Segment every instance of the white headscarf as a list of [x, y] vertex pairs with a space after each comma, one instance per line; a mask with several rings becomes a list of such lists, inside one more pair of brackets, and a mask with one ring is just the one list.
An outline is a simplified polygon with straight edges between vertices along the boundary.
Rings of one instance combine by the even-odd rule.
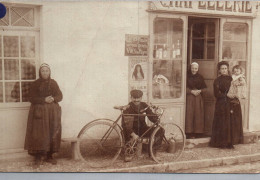
[[191, 63], [191, 66], [196, 65], [198, 68], [199, 66], [200, 65], [196, 62]]

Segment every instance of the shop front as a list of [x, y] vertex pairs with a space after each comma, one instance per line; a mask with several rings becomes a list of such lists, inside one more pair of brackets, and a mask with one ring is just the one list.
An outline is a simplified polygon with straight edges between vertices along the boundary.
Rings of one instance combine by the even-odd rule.
[[27, 118], [30, 105], [28, 101], [28, 90], [31, 83], [38, 78], [39, 65], [43, 62], [49, 63], [52, 68], [52, 76], [59, 84], [64, 96], [63, 100], [60, 104], [62, 108], [62, 138], [76, 137], [82, 127], [87, 123], [98, 118], [106, 118], [113, 119], [117, 117], [119, 112], [111, 108], [116, 105], [126, 105], [129, 101], [129, 92], [133, 89], [140, 89], [144, 92], [143, 101], [165, 107], [164, 121], [176, 123], [185, 129], [187, 71], [191, 62], [197, 62], [199, 66], [199, 72], [205, 79], [207, 89], [203, 96], [205, 111], [205, 135], [210, 136], [214, 112], [215, 100], [213, 89], [213, 81], [218, 76], [217, 63], [224, 60], [229, 62], [231, 71], [233, 66], [238, 64], [242, 67], [245, 74], [247, 85], [247, 97], [241, 102], [243, 114], [243, 127], [245, 131], [260, 131], [260, 123], [256, 118], [260, 116], [259, 107], [259, 75], [260, 70], [258, 64], [260, 33], [259, 35], [260, 19], [259, 13], [257, 10], [258, 2], [241, 1], [224, 2], [189, 1], [181, 2], [177, 1], [125, 2], [108, 1], [92, 2], [41, 2], [11, 2], [5, 3], [9, 15], [0, 20], [0, 139], [0, 153], [23, 151], [24, 139], [26, 130]]
[[207, 89], [203, 96], [205, 111], [205, 135], [210, 135], [214, 113], [215, 99], [213, 89], [213, 81], [218, 77], [217, 67], [217, 63], [221, 61], [229, 61], [231, 73], [233, 66], [237, 65], [241, 66], [246, 77], [247, 87], [247, 97], [241, 101], [244, 131], [248, 130], [249, 97], [250, 77], [251, 43], [252, 20], [255, 16], [256, 6], [253, 2], [193, 2], [150, 2], [148, 11], [149, 13], [149, 28], [150, 40], [149, 63], [149, 90], [148, 94], [150, 102], [165, 106], [167, 110], [166, 117], [167, 120], [178, 124], [185, 128], [186, 84], [187, 70], [192, 62], [197, 62], [199, 65], [199, 73], [204, 77]]

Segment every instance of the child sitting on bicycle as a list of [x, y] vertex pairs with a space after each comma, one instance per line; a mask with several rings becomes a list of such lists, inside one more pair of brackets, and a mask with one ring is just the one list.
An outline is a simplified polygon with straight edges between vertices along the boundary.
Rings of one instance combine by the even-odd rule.
[[[131, 118], [127, 118], [127, 116], [123, 117], [122, 124], [122, 126], [126, 142], [126, 143], [130, 141], [131, 140], [136, 140], [146, 132], [149, 128], [145, 121], [145, 117], [147, 116], [150, 121], [154, 123], [156, 123], [158, 119], [158, 117], [150, 108], [146, 103], [142, 101], [143, 92], [140, 90], [132, 90], [130, 93], [131, 97], [131, 101], [123, 112], [125, 114], [145, 114], [146, 116], [131, 115]], [[161, 145], [164, 133], [164, 129], [161, 128], [156, 135], [155, 143], [155, 147], [159, 147]], [[152, 133], [155, 128], [151, 128], [144, 136], [145, 137], [150, 137]]]

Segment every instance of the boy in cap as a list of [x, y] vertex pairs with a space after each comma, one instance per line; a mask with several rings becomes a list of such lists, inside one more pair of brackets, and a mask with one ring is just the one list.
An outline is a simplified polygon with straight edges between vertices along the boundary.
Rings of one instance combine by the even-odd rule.
[[[145, 113], [148, 117], [149, 120], [154, 123], [157, 122], [158, 118], [154, 112], [153, 114], [153, 112], [146, 103], [142, 101], [143, 92], [140, 90], [132, 90], [130, 93], [131, 97], [131, 101], [128, 105], [126, 110], [122, 113], [127, 114], [143, 114]], [[127, 122], [125, 117], [124, 119], [123, 117], [122, 125], [125, 138], [126, 142], [130, 141], [132, 139], [136, 140], [137, 139], [146, 131], [150, 128], [149, 127], [146, 123], [145, 120], [145, 116], [139, 116], [137, 115], [132, 117], [132, 121]], [[164, 133], [164, 129], [161, 128], [156, 135], [155, 145], [160, 145], [162, 141]], [[144, 137], [150, 137], [154, 129], [155, 128], [151, 128], [146, 134]], [[149, 116], [149, 115], [153, 115], [154, 116]]]

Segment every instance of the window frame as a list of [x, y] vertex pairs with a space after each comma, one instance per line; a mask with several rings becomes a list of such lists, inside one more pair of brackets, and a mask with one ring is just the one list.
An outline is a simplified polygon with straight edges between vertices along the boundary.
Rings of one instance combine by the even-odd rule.
[[[184, 15], [169, 14], [151, 13], [150, 12], [149, 19], [149, 32], [150, 36], [149, 61], [149, 68], [148, 72], [149, 72], [148, 78], [149, 76], [148, 85], [149, 89], [148, 94], [148, 101], [151, 102], [159, 104], [170, 103], [184, 103], [186, 96], [186, 72], [187, 50], [187, 28], [184, 28], [188, 26], [187, 21], [188, 23], [188, 16]], [[181, 81], [181, 95], [179, 98], [165, 99], [157, 99], [153, 98], [152, 88], [153, 84], [152, 82], [153, 78], [153, 61], [156, 60], [153, 56], [154, 38], [154, 22], [156, 18], [182, 19], [183, 23], [183, 28], [182, 38], [183, 42], [181, 42], [182, 48], [182, 53], [181, 51], [182, 57], [181, 56], [182, 62], [182, 71], [181, 76], [182, 74]]]
[[[40, 61], [40, 10], [40, 6], [33, 5], [4, 3], [6, 7], [11, 9], [11, 7], [22, 7], [33, 8], [34, 10], [34, 25], [33, 27], [13, 26], [11, 26], [10, 22], [8, 26], [0, 26], [1, 29], [0, 29], [2, 40], [4, 36], [18, 36], [19, 38], [19, 47], [20, 45], [20, 37], [23, 36], [34, 36], [35, 38], [35, 57], [33, 58], [27, 58], [21, 57], [20, 50], [20, 46], [19, 49], [19, 57], [14, 58], [19, 60], [19, 80], [12, 80], [16, 82], [17, 82], [21, 85], [22, 82], [32, 82], [39, 78], [38, 70], [41, 62]], [[35, 59], [35, 68], [36, 78], [33, 80], [22, 80], [21, 73], [21, 60], [23, 59]], [[21, 102], [22, 100], [22, 88], [20, 85], [20, 102], [1, 102], [0, 105], [0, 109], [25, 108], [26, 110], [30, 106], [30, 102]], [[2, 60], [2, 64], [4, 63], [4, 59], [10, 59], [9, 57], [5, 58], [4, 55], [3, 39], [2, 42], [2, 55], [0, 58]], [[4, 82], [10, 82], [10, 81], [3, 78], [0, 83], [3, 83], [3, 89], [4, 91]], [[10, 14], [9, 16], [9, 23], [10, 21]], [[5, 96], [5, 93], [3, 92], [3, 96]]]
[[220, 37], [219, 56], [219, 61], [235, 62], [234, 61], [234, 60], [223, 59], [223, 45], [224, 39], [223, 41], [224, 27], [225, 23], [239, 23], [246, 24], [248, 28], [247, 31], [247, 35], [246, 56], [246, 60], [242, 62], [246, 62], [246, 69], [247, 75], [246, 73], [247, 90], [246, 99], [241, 102], [242, 105], [243, 103], [244, 113], [244, 121], [246, 121], [246, 129], [250, 128], [249, 127], [249, 114], [250, 94], [250, 86], [251, 80], [250, 82], [251, 77], [251, 73], [250, 75], [251, 69], [251, 62], [252, 38], [252, 19], [247, 19], [229, 18], [221, 18], [220, 23]]
[[[188, 41], [190, 48], [189, 57], [190, 61], [214, 61], [217, 57], [218, 53], [217, 48], [218, 50], [218, 31], [217, 31], [219, 23], [218, 22], [216, 17], [216, 20], [212, 20], [212, 18], [208, 19], [205, 19], [202, 23], [199, 19], [197, 20], [193, 20], [193, 22], [191, 25], [190, 36], [189, 43]], [[203, 57], [202, 59], [197, 59], [192, 57], [193, 54], [192, 53], [193, 40], [200, 40], [198, 39], [204, 40], [204, 44]], [[193, 37], [193, 26], [197, 23], [201, 23], [206, 25], [205, 30], [205, 32], [204, 37]], [[209, 59], [208, 56], [207, 46], [208, 44], [208, 40], [214, 40], [215, 44], [214, 58]], [[215, 36], [213, 37], [208, 37], [208, 32], [209, 24], [207, 23], [214, 23], [215, 25]]]

